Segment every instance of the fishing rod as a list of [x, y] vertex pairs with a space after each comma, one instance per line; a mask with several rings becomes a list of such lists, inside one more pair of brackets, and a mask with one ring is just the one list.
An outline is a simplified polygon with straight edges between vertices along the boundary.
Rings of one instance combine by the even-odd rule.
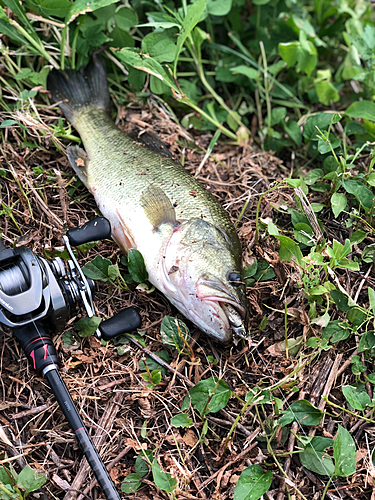
[[[35, 254], [27, 247], [7, 248], [0, 239], [0, 325], [10, 328], [22, 347], [29, 361], [38, 374], [47, 380], [65, 417], [76, 436], [93, 471], [108, 500], [120, 500], [120, 497], [98, 452], [92, 441], [64, 382], [59, 373], [60, 362], [50, 334], [62, 332], [69, 318], [76, 312], [78, 305], [83, 305], [89, 318], [94, 315], [93, 297], [95, 285], [91, 279], [85, 277], [75, 257], [72, 248], [89, 242], [110, 238], [111, 230], [109, 221], [101, 216], [81, 226], [70, 230], [62, 239], [70, 258], [65, 263], [60, 257], [50, 261]], [[141, 317], [135, 309], [131, 307], [123, 310], [108, 320], [102, 321], [96, 332], [96, 336], [105, 340], [110, 340], [119, 335], [134, 331], [141, 326]]]
[[[101, 216], [81, 226], [70, 230], [62, 239], [70, 259], [65, 262], [59, 257], [50, 261], [36, 255], [27, 247], [12, 249], [6, 248], [0, 239], [0, 325], [11, 328], [34, 369], [47, 380], [63, 413], [76, 436], [93, 471], [108, 500], [120, 500], [120, 497], [97, 450], [94, 445], [65, 385], [59, 373], [60, 362], [50, 334], [61, 332], [70, 318], [76, 311], [79, 304], [83, 305], [89, 318], [94, 315], [93, 297], [95, 285], [93, 281], [84, 275], [71, 248], [90, 242], [110, 238], [111, 230], [109, 221]], [[105, 340], [110, 340], [121, 334], [132, 332], [141, 326], [141, 317], [135, 309], [130, 306], [109, 319], [101, 322], [96, 332], [96, 336]], [[340, 498], [342, 497], [323, 461], [311, 443], [310, 444], [315, 455], [331, 481]], [[258, 354], [270, 376], [276, 382], [267, 364], [256, 347]], [[280, 387], [279, 388], [289, 410], [294, 413]], [[302, 433], [307, 437], [301, 424], [295, 414], [295, 419]], [[156, 360], [162, 364], [162, 360]]]

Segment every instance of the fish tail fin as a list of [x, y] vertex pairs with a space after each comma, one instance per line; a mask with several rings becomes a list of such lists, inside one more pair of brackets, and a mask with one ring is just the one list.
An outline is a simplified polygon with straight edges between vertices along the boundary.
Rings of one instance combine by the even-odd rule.
[[78, 71], [69, 68], [63, 71], [53, 70], [49, 73], [47, 80], [47, 88], [51, 93], [53, 100], [58, 103], [66, 118], [71, 122], [76, 114], [87, 107], [95, 107], [110, 112], [110, 97], [108, 89], [107, 78], [105, 66], [105, 62], [99, 57], [94, 54], [89, 64]]

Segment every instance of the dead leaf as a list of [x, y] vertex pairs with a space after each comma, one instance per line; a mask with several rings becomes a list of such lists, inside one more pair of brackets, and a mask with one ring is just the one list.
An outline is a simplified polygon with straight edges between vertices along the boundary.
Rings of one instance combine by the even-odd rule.
[[281, 343], [277, 343], [272, 345], [266, 349], [267, 354], [268, 354], [275, 357], [283, 357], [285, 356], [285, 352], [282, 350], [282, 346]]
[[120, 471], [118, 467], [113, 467], [110, 471], [109, 473], [111, 478], [114, 483], [116, 483], [118, 482], [118, 478], [120, 474]]
[[136, 441], [130, 438], [124, 438], [124, 444], [125, 446], [129, 446], [134, 449], [133, 450], [138, 452], [142, 450], [140, 449], [147, 449], [147, 443], [139, 443]]
[[188, 429], [182, 438], [185, 444], [191, 448], [195, 446], [198, 441], [193, 430], [192, 429]]

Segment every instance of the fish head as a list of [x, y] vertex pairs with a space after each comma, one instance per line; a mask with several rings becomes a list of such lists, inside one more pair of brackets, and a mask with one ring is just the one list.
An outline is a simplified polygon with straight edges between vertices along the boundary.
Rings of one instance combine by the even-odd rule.
[[247, 309], [245, 287], [242, 279], [241, 250], [237, 239], [234, 243], [220, 227], [201, 219], [193, 219], [180, 224], [174, 231], [164, 251], [163, 260], [163, 281], [165, 293], [173, 304], [189, 319], [208, 335], [221, 342], [228, 342], [232, 340], [233, 333], [241, 337], [247, 337]]

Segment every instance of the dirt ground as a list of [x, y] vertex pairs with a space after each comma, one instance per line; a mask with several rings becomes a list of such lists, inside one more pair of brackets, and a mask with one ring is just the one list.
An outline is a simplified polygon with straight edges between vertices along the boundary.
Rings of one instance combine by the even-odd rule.
[[[231, 499], [239, 475], [248, 465], [258, 464], [274, 473], [271, 489], [264, 496], [270, 500], [297, 499], [293, 484], [309, 499], [320, 499], [327, 479], [303, 468], [296, 453], [277, 459], [290, 478], [286, 482], [266, 447], [263, 425], [269, 431], [275, 426], [273, 405], [251, 407], [243, 414], [225, 450], [223, 444], [243, 405], [238, 398], [232, 397], [225, 409], [208, 417], [209, 432], [197, 444], [204, 428], [199, 415], [190, 412], [195, 425], [187, 429], [172, 427], [169, 423], [172, 415], [178, 413], [190, 387], [186, 379], [194, 384], [213, 375], [223, 378], [238, 397], [243, 399], [248, 391], [255, 386], [270, 388], [292, 373], [300, 362], [299, 356], [287, 356], [280, 346], [285, 334], [285, 300], [288, 308], [288, 338], [319, 336], [319, 327], [312, 333], [295, 265], [280, 262], [277, 241], [269, 236], [255, 244], [255, 215], [259, 197], [273, 182], [287, 177], [294, 166], [292, 160], [261, 151], [255, 144], [241, 148], [224, 142], [215, 146], [214, 155], [200, 165], [213, 134], [183, 130], [155, 100], [144, 107], [133, 105], [119, 110], [119, 125], [128, 132], [146, 130], [156, 133], [191, 173], [199, 171], [198, 178], [228, 210], [233, 221], [237, 220], [247, 200], [249, 204], [238, 225], [245, 265], [256, 259], [268, 262], [276, 275], [272, 279], [255, 283], [247, 289], [250, 312], [251, 341], [225, 347], [212, 341], [190, 324], [192, 357], [181, 356], [175, 351], [169, 351], [171, 369], [153, 390], [148, 389], [138, 363], [146, 358], [144, 352], [130, 344], [120, 351], [111, 344], [104, 346], [94, 337], [83, 339], [74, 336], [70, 346], [64, 341], [82, 312], [71, 319], [64, 332], [55, 336], [54, 341], [62, 362], [61, 374], [91, 434], [96, 436], [101, 454], [118, 489], [126, 475], [135, 471], [135, 460], [142, 447], [153, 451], [161, 466], [178, 480], [178, 485], [173, 497], [155, 487], [151, 473], [146, 475], [139, 490], [129, 497], [141, 500], [169, 498], [184, 499]], [[41, 499], [103, 498], [90, 471], [83, 464], [82, 453], [46, 382], [36, 376], [10, 332], [3, 329], [0, 339], [0, 451], [18, 471], [26, 463], [47, 475], [48, 481], [38, 493]], [[28, 128], [40, 148], [23, 147], [15, 129], [8, 127], [6, 143], [1, 148], [0, 161], [5, 173], [0, 179], [2, 209], [0, 223], [4, 243], [8, 246], [27, 245], [40, 256], [61, 246], [61, 236], [70, 228], [92, 219], [98, 212], [92, 196], [82, 186], [75, 186], [72, 170], [63, 154], [56, 150], [51, 137], [36, 131], [31, 123]], [[339, 405], [344, 404], [340, 386], [353, 380], [349, 359], [356, 349], [356, 339], [348, 339], [321, 355], [294, 375], [276, 396], [283, 400], [307, 399], [324, 410], [323, 393]], [[307, 434], [334, 437], [339, 421], [354, 437], [358, 451], [357, 473], [349, 478], [336, 478], [327, 493], [328, 498], [374, 499], [374, 469], [368, 458], [374, 439], [374, 425], [329, 408], [322, 425], [304, 429]], [[145, 344], [152, 353], [164, 349], [160, 339], [160, 324], [165, 314], [183, 319], [158, 291], [148, 294], [134, 287], [127, 291], [98, 282], [94, 304], [100, 317], [109, 317], [132, 304], [142, 315]], [[260, 220], [272, 219], [283, 228], [290, 226], [290, 216], [276, 209], [285, 205], [295, 207], [293, 190], [275, 190], [264, 197], [260, 209]], [[274, 454], [280, 454], [299, 449], [294, 433], [302, 433], [294, 424], [275, 435]], [[99, 254], [116, 262], [122, 256], [116, 245], [106, 240], [78, 257], [81, 266]], [[328, 232], [341, 242], [345, 239], [345, 228], [331, 221], [320, 213]], [[348, 288], [359, 288], [363, 276], [351, 273], [340, 277]], [[49, 110], [44, 117], [45, 123], [57, 123], [56, 110]], [[374, 277], [368, 274], [366, 284], [374, 285]], [[267, 324], [263, 330], [258, 327], [266, 316]], [[43, 166], [43, 173], [34, 167]]]

